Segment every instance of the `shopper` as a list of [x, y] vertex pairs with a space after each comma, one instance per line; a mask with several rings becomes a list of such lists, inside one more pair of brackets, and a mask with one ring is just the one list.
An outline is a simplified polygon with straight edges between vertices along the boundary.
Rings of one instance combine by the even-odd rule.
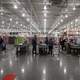
[[37, 36], [35, 34], [32, 40], [32, 53], [35, 54], [37, 53]]
[[61, 42], [62, 50], [64, 50], [65, 46], [65, 44], [66, 40], [64, 39], [63, 38]]
[[45, 39], [45, 43], [48, 47], [48, 37], [46, 37]]
[[3, 46], [3, 40], [1, 36], [0, 37], [0, 50], [2, 50]]
[[43, 54], [43, 47], [42, 46], [43, 42], [41, 40], [39, 43], [39, 54]]
[[53, 41], [51, 37], [49, 40], [49, 52], [52, 56], [53, 54]]

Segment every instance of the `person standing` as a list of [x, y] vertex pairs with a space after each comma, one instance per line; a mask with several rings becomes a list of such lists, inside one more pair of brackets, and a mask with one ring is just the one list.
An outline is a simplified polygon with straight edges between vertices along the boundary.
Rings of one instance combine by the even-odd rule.
[[49, 52], [52, 56], [53, 54], [53, 41], [51, 37], [49, 40]]
[[45, 43], [48, 47], [48, 37], [46, 37], [45, 39]]
[[46, 54], [50, 53], [49, 52], [49, 42], [48, 37], [46, 37], [44, 42], [46, 45]]
[[1, 36], [0, 37], [0, 50], [2, 50], [3, 46], [3, 40]]
[[35, 34], [32, 40], [32, 53], [35, 54], [37, 53], [37, 36]]

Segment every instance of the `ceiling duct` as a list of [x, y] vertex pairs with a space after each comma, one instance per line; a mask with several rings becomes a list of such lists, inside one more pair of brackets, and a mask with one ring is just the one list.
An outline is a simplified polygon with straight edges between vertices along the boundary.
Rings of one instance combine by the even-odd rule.
[[68, 3], [68, 0], [49, 0], [49, 2], [50, 2], [52, 6], [62, 7], [66, 7]]

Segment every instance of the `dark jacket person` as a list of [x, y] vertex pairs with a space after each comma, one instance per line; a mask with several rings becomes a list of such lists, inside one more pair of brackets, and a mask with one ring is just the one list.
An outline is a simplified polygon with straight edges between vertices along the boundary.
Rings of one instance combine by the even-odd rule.
[[32, 53], [35, 54], [36, 54], [36, 53], [37, 49], [36, 51], [37, 47], [37, 39], [36, 35], [35, 35], [32, 40]]
[[49, 41], [49, 52], [52, 56], [53, 52], [53, 42], [52, 37]]

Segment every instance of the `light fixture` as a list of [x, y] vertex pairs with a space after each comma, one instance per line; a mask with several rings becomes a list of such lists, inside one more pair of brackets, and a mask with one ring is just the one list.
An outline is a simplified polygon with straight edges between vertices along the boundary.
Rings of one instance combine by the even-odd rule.
[[68, 15], [66, 13], [65, 18], [68, 18]]
[[25, 20], [29, 22], [31, 20], [28, 18]]
[[22, 25], [23, 24], [19, 25], [22, 26]]
[[1, 15], [3, 15], [3, 12], [1, 12]]
[[63, 22], [63, 19], [61, 19], [61, 22]]
[[44, 9], [45, 10], [47, 10], [47, 6], [45, 4]]
[[21, 71], [23, 74], [25, 72], [24, 68], [22, 68]]
[[25, 17], [25, 13], [24, 14], [23, 12], [22, 17]]
[[74, 22], [71, 22], [71, 26], [73, 23]]
[[14, 9], [18, 9], [18, 6], [16, 5], [14, 5]]
[[10, 18], [10, 21], [12, 21], [12, 18]]
[[18, 24], [18, 21], [16, 21], [16, 24]]
[[76, 9], [75, 5], [73, 8], [73, 11], [77, 10]]
[[6, 22], [2, 21], [2, 25], [3, 24]]
[[44, 13], [44, 16], [47, 17], [47, 13]]
[[45, 22], [48, 20], [44, 19], [44, 23]]
[[60, 22], [57, 24], [60, 25]]
[[75, 19], [75, 22], [78, 22], [78, 19]]

